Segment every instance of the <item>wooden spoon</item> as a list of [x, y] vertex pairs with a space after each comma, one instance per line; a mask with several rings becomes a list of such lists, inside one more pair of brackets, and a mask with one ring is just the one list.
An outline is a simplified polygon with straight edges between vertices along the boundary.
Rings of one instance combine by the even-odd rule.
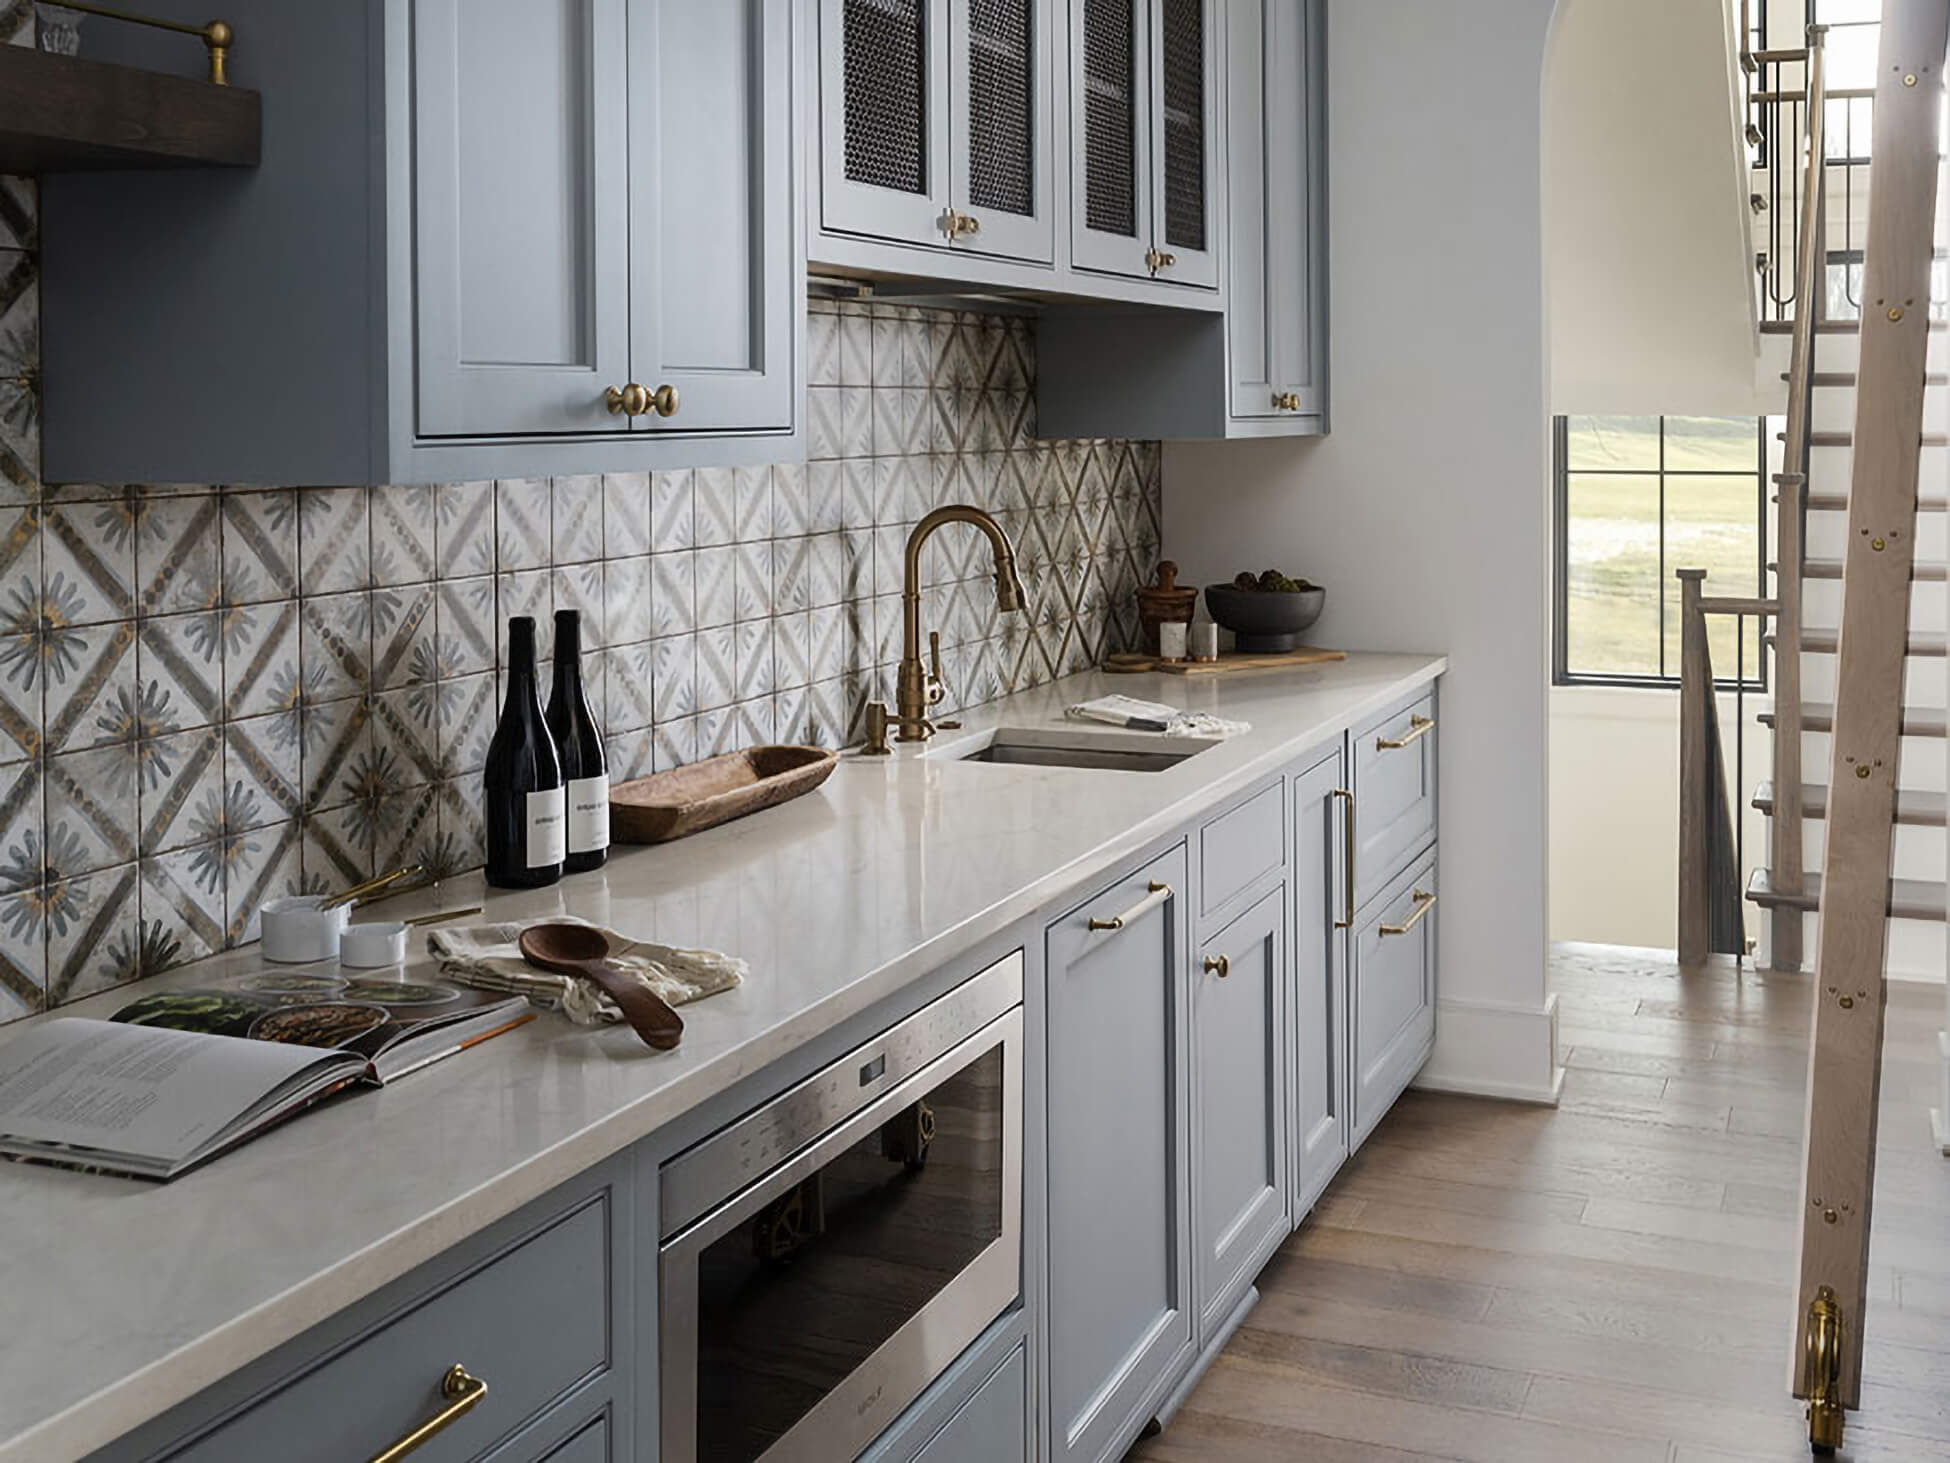
[[610, 943], [602, 931], [579, 924], [554, 922], [532, 925], [521, 932], [517, 943], [526, 962], [548, 972], [588, 978], [615, 1001], [638, 1036], [649, 1046], [660, 1051], [675, 1048], [682, 1039], [684, 1024], [680, 1016], [633, 973], [608, 960]]

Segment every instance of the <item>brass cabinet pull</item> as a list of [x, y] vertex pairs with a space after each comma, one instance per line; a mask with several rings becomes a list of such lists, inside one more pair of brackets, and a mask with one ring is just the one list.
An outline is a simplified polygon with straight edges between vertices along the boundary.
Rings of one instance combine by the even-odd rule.
[[979, 235], [981, 228], [980, 218], [951, 209], [945, 209], [940, 221], [940, 226], [946, 236], [951, 242], [961, 237]]
[[1109, 919], [1089, 918], [1088, 929], [1092, 932], [1112, 932], [1121, 930], [1154, 908], [1173, 898], [1173, 891], [1167, 883], [1151, 881], [1147, 895], [1127, 910]]
[[651, 395], [648, 390], [639, 384], [632, 382], [621, 388], [611, 386], [605, 391], [604, 400], [610, 414], [623, 414], [633, 418], [643, 415], [651, 409]]
[[1163, 270], [1174, 267], [1177, 263], [1175, 254], [1158, 250], [1154, 247], [1147, 250], [1145, 258], [1148, 269], [1154, 276]]
[[398, 1463], [477, 1406], [487, 1393], [488, 1387], [484, 1381], [469, 1374], [461, 1364], [455, 1364], [443, 1375], [440, 1394], [448, 1403], [441, 1411], [373, 1458], [370, 1463]]
[[668, 418], [677, 412], [681, 403], [680, 395], [676, 388], [664, 383], [653, 391], [633, 382], [620, 388], [612, 386], [606, 389], [604, 397], [605, 405], [611, 414], [623, 414], [633, 419], [653, 412], [662, 417]]
[[1380, 924], [1378, 934], [1384, 937], [1406, 935], [1413, 931], [1436, 904], [1437, 894], [1416, 889], [1413, 896], [1417, 908], [1401, 925]]
[[1346, 803], [1344, 826], [1343, 916], [1334, 922], [1335, 929], [1351, 929], [1354, 923], [1355, 907], [1355, 874], [1356, 840], [1355, 795], [1352, 790], [1336, 788], [1331, 792], [1335, 799], [1344, 799]]
[[1301, 408], [1301, 399], [1298, 393], [1288, 391], [1273, 394], [1272, 404], [1275, 410], [1298, 412]]
[[1416, 743], [1435, 729], [1436, 725], [1435, 719], [1412, 714], [1410, 720], [1410, 731], [1399, 739], [1377, 738], [1376, 747], [1378, 751], [1397, 750], [1406, 748]]
[[1230, 975], [1230, 967], [1229, 956], [1221, 954], [1217, 956], [1206, 956], [1203, 961], [1203, 968], [1206, 973], [1215, 975], [1222, 980]]

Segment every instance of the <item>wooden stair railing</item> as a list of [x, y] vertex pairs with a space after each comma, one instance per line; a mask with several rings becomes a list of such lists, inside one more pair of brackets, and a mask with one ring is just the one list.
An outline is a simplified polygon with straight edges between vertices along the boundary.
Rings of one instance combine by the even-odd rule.
[[[1807, 1090], [1792, 1391], [1807, 1402], [1811, 1447], [1830, 1453], [1842, 1443], [1845, 1411], [1859, 1407], [1885, 1001], [1886, 922], [1892, 893], [1892, 844], [1924, 405], [1943, 69], [1950, 36], [1950, 7], [1941, 0], [1885, 0], [1880, 38], [1847, 542], [1839, 625], [1825, 849], [1815, 967], [1816, 996]], [[1799, 774], [1776, 765], [1776, 795], [1798, 788]], [[1781, 630], [1799, 627], [1784, 605]], [[1799, 808], [1788, 832], [1799, 845]], [[1801, 557], [1782, 544], [1782, 564]]]

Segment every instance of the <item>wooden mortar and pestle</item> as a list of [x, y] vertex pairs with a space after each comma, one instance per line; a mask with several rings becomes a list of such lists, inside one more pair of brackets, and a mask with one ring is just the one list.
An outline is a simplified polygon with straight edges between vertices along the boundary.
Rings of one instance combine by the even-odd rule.
[[609, 960], [610, 942], [601, 930], [579, 924], [554, 922], [532, 925], [521, 932], [517, 945], [527, 963], [552, 973], [587, 978], [614, 1000], [639, 1038], [655, 1050], [671, 1050], [680, 1044], [685, 1024], [677, 1012], [633, 973]]
[[1178, 567], [1174, 561], [1164, 560], [1157, 565], [1157, 584], [1138, 586], [1135, 592], [1145, 645], [1150, 655], [1157, 656], [1161, 653], [1159, 625], [1165, 622], [1181, 622], [1189, 626], [1194, 617], [1199, 592], [1196, 587], [1182, 588], [1177, 585]]

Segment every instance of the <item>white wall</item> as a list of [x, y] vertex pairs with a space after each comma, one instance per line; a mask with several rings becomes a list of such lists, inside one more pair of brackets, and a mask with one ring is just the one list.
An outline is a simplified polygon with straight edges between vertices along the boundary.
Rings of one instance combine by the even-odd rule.
[[1563, 0], [1544, 88], [1545, 230], [1550, 319], [1553, 410], [1558, 413], [1752, 415], [1765, 411], [1756, 382], [1757, 323], [1748, 176], [1734, 82], [1738, 64], [1728, 0]]
[[[1677, 690], [1558, 686], [1550, 692], [1550, 939], [1672, 949], [1677, 938], [1679, 696]], [[1771, 734], [1754, 720], [1767, 698], [1747, 697], [1745, 786], [1750, 790], [1771, 775]], [[1746, 873], [1766, 865], [1767, 821], [1744, 800]], [[1729, 783], [1736, 777], [1732, 740], [1738, 721], [1734, 696], [1721, 697], [1720, 716]], [[1749, 904], [1748, 931], [1760, 938], [1765, 917]]]
[[1442, 899], [1438, 1044], [1425, 1083], [1549, 1100], [1556, 1089], [1552, 1002], [1546, 983], [1548, 543], [1548, 414], [1541, 204], [1541, 77], [1554, 0], [1328, 0], [1333, 434], [1315, 443], [1176, 444], [1165, 449], [1165, 546], [1196, 582], [1277, 564], [1328, 586], [1320, 641], [1353, 648], [1442, 650], [1452, 657], [1441, 713]]

